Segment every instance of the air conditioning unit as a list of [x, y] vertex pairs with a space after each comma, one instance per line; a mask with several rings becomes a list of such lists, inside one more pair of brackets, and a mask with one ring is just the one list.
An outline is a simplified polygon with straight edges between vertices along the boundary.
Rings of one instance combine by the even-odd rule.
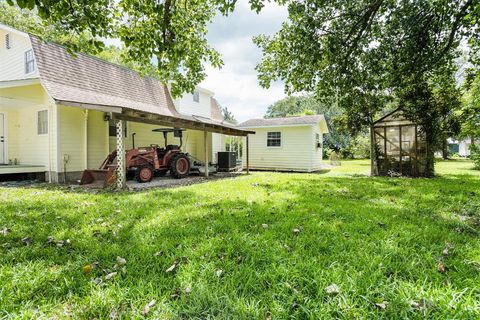
[[237, 156], [236, 152], [218, 152], [218, 170], [223, 171], [228, 171], [232, 169], [236, 168], [237, 162]]

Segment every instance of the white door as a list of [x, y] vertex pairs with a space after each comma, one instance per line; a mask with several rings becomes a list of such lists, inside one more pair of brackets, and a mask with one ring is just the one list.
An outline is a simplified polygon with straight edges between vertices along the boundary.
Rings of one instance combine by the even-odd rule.
[[5, 118], [4, 114], [0, 113], [0, 164], [2, 164], [6, 163], [5, 159], [6, 147], [5, 126]]

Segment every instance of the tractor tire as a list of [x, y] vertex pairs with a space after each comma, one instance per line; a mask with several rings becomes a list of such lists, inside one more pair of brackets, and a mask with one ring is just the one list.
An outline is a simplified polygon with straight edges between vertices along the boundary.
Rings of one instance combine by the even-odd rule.
[[170, 164], [170, 172], [171, 176], [177, 179], [180, 179], [185, 177], [189, 175], [191, 164], [189, 158], [184, 154], [180, 153], [176, 155], [175, 155], [172, 160]]
[[144, 165], [137, 167], [137, 168], [135, 172], [135, 179], [140, 183], [145, 183], [149, 182], [153, 179], [154, 173], [153, 167], [149, 165]]

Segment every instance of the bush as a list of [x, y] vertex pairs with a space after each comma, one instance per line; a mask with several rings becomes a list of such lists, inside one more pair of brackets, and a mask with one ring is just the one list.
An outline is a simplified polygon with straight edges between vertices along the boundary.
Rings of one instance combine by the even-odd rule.
[[474, 163], [474, 169], [479, 170], [480, 170], [480, 148], [477, 146], [473, 144], [470, 146], [470, 150], [471, 154], [470, 155], [470, 159], [472, 159]]

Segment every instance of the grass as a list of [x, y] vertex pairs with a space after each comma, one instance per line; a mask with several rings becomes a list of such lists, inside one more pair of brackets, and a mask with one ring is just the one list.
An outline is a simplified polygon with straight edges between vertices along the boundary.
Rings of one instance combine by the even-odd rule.
[[[470, 170], [472, 163], [467, 161], [440, 162], [437, 167], [440, 176], [434, 179], [372, 178], [361, 175], [369, 170], [368, 161], [346, 161], [341, 166], [320, 174], [262, 173], [179, 188], [120, 194], [83, 192], [57, 187], [0, 188], [0, 231], [6, 227], [11, 231], [0, 233], [0, 318], [115, 319], [146, 318], [200, 318], [238, 319], [325, 318], [480, 318], [480, 172]], [[334, 283], [339, 289], [338, 294], [328, 294], [325, 289]], [[157, 301], [144, 316], [143, 309], [152, 300]], [[117, 255], [127, 261], [123, 266], [117, 262]], [[108, 280], [105, 275], [118, 272]]]

